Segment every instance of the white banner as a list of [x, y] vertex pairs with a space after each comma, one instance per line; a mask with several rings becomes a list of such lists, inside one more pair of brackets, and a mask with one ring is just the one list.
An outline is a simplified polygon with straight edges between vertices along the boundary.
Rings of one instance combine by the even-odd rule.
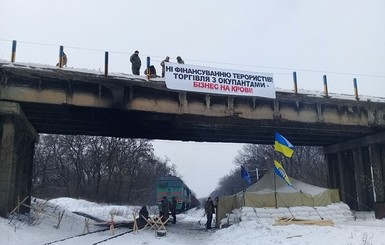
[[207, 93], [223, 94], [243, 96], [255, 96], [271, 98], [275, 99], [275, 87], [273, 78], [273, 74], [267, 73], [260, 73], [231, 70], [225, 70], [214, 68], [196, 66], [173, 63], [165, 63], [165, 80], [167, 88], [172, 89], [186, 91], [191, 91]]

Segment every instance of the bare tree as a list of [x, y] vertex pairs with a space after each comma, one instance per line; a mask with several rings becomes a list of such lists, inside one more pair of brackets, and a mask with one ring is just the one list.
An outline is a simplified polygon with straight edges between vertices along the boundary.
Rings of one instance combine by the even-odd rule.
[[40, 142], [35, 151], [34, 163], [33, 191], [34, 195], [40, 197], [54, 197], [65, 196], [82, 198], [113, 203], [153, 204], [156, 200], [155, 191], [157, 177], [172, 174], [176, 175], [175, 166], [170, 165], [169, 161], [160, 159], [154, 156], [152, 142], [142, 139], [126, 139], [106, 137], [71, 136], [49, 135], [41, 135]]

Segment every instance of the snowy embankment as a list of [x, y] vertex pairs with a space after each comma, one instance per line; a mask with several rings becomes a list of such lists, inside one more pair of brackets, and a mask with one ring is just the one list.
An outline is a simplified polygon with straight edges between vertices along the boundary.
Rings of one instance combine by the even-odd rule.
[[[232, 225], [225, 228], [205, 232], [204, 225], [206, 220], [202, 209], [194, 209], [177, 216], [177, 225], [169, 224], [166, 228], [168, 234], [164, 237], [157, 237], [154, 230], [140, 230], [136, 233], [124, 233], [131, 230], [125, 227], [115, 229], [115, 234], [126, 234], [102, 243], [107, 245], [122, 244], [155, 244], [159, 245], [168, 244], [198, 244], [202, 245], [207, 244], [213, 245], [234, 244], [323, 244], [327, 242], [334, 244], [354, 245], [365, 244], [385, 244], [385, 220], [375, 220], [373, 212], [359, 213], [355, 216], [344, 204], [340, 203], [321, 208], [295, 207], [289, 209], [281, 208], [277, 209], [263, 208], [254, 209], [249, 207], [235, 210], [225, 221]], [[58, 198], [45, 203], [41, 200], [37, 200], [43, 210], [42, 212], [33, 212], [28, 216], [13, 217], [13, 219], [0, 219], [0, 245], [27, 245], [44, 244], [57, 241], [51, 244], [90, 245], [112, 237], [110, 230], [60, 241], [58, 240], [88, 232], [85, 228], [85, 217], [74, 214], [73, 212], [85, 213], [90, 216], [96, 217], [101, 220], [110, 220], [112, 212], [117, 220], [128, 221], [132, 219], [132, 213], [137, 212], [139, 207], [108, 205], [100, 204], [67, 198]], [[275, 225], [275, 218], [281, 216], [312, 219], [332, 219], [334, 225], [330, 226], [304, 225]], [[107, 228], [98, 222], [90, 220], [89, 232]], [[150, 210], [150, 214], [154, 214], [158, 211], [154, 208]], [[58, 221], [60, 215], [64, 215], [59, 225]]]
[[244, 207], [240, 209], [235, 209], [231, 214], [227, 214], [227, 218], [222, 219], [220, 223], [223, 226], [230, 224], [238, 223], [245, 220], [252, 220], [267, 219], [271, 220], [284, 217], [289, 218], [303, 219], [314, 220], [331, 220], [335, 223], [342, 223], [347, 221], [351, 221], [355, 219], [354, 213], [350, 210], [349, 206], [343, 203], [337, 203], [326, 206], [310, 207], [305, 206], [295, 207], [264, 208], [260, 208]]

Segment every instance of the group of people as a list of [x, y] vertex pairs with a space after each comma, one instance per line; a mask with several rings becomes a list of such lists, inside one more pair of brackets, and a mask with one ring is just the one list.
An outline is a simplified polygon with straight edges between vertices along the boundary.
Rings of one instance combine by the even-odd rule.
[[[130, 59], [131, 64], [132, 72], [135, 75], [140, 75], [140, 69], [142, 64], [139, 55], [139, 51], [136, 50], [131, 56]], [[152, 65], [144, 71], [144, 74], [149, 77], [154, 78], [159, 77], [157, 74], [156, 69], [154, 65]], [[162, 77], [166, 76], [165, 75], [165, 64], [166, 62], [170, 62], [170, 58], [168, 55], [160, 64], [162, 68]], [[62, 64], [60, 64], [64, 67], [65, 65], [67, 68], [67, 57], [65, 53], [63, 51], [63, 54], [61, 58], [62, 60]], [[176, 59], [179, 64], [184, 64], [183, 60], [179, 55]], [[56, 66], [59, 66], [59, 63], [57, 63]]]
[[[160, 212], [160, 214], [159, 214], [162, 218], [162, 222], [165, 222], [169, 220], [170, 211], [171, 212], [172, 218], [172, 224], [176, 224], [176, 213], [177, 201], [176, 197], [172, 196], [171, 202], [168, 200], [166, 196], [164, 196], [161, 201]], [[211, 197], [208, 197], [207, 201], [206, 201], [204, 206], [205, 214], [207, 218], [206, 227], [206, 229], [212, 229], [212, 225], [213, 215], [216, 211], [218, 201], [218, 197], [215, 198], [215, 205]], [[147, 219], [149, 218], [149, 214], [147, 210], [146, 206], [143, 206], [140, 211], [139, 214], [139, 222], [143, 224], [145, 224]]]
[[[168, 200], [166, 196], [164, 196], [161, 201], [160, 212], [159, 216], [160, 215], [162, 222], [165, 222], [169, 220], [169, 216], [171, 212], [172, 218], [172, 224], [176, 224], [176, 213], [177, 201], [176, 197], [172, 196], [171, 202], [169, 201]], [[139, 213], [139, 221], [141, 224], [145, 224], [149, 217], [149, 214], [147, 210], [146, 206], [142, 206], [142, 207]]]
[[169, 218], [170, 211], [173, 219], [171, 224], [175, 224], [176, 222], [176, 212], [177, 202], [176, 197], [173, 196], [171, 200], [171, 202], [170, 203], [165, 195], [162, 199], [161, 204], [160, 216], [162, 216], [162, 222], [166, 222]]
[[[130, 59], [130, 61], [132, 65], [132, 73], [135, 75], [140, 75], [141, 61], [141, 60], [139, 56], [139, 51], [136, 50], [131, 56]], [[154, 65], [152, 65], [144, 71], [144, 73], [145, 75], [151, 77], [149, 78], [154, 78], [159, 77], [156, 72], [156, 69]], [[162, 77], [166, 76], [165, 75], [165, 64], [166, 62], [170, 62], [170, 58], [168, 55], [160, 64], [162, 68]], [[184, 62], [183, 60], [179, 55], [176, 59], [179, 64], [184, 64]]]

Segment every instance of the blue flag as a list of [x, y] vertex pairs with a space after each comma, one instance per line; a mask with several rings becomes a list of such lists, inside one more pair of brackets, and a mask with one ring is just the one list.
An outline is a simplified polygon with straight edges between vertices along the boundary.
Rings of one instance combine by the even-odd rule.
[[241, 167], [241, 177], [246, 180], [250, 185], [251, 183], [251, 179], [249, 174], [246, 169], [242, 166]]
[[284, 137], [280, 134], [279, 133], [275, 133], [275, 139], [274, 150], [280, 152], [287, 157], [291, 157], [294, 151], [294, 146]]

